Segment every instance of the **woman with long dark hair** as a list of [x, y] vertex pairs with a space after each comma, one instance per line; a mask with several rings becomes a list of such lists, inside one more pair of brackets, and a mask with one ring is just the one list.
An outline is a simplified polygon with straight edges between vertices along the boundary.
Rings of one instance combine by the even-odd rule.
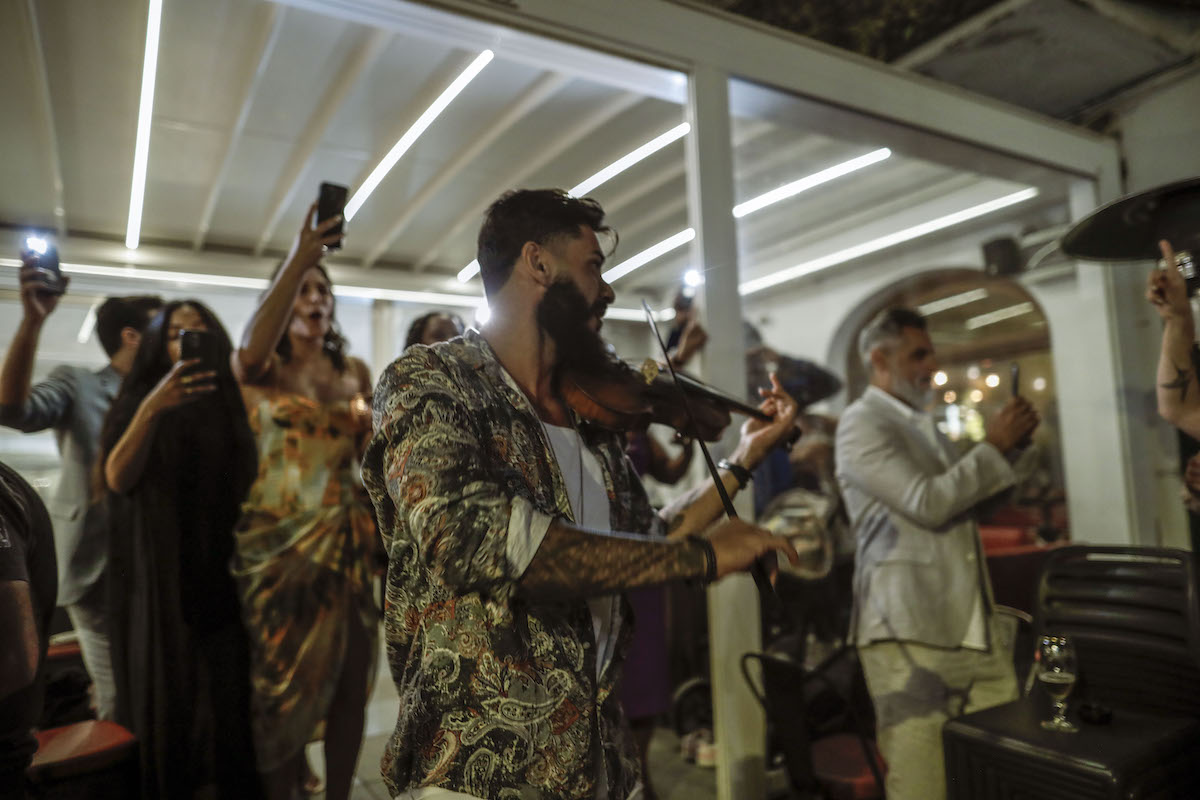
[[[203, 304], [192, 300], [168, 303], [145, 329], [138, 352], [103, 425], [98, 466], [110, 505], [110, 544], [112, 643], [118, 718], [138, 737], [143, 798], [253, 798], [261, 795], [249, 722], [249, 653], [235, 586], [227, 568], [234, 549], [233, 531], [241, 503], [256, 473], [255, 449], [239, 388], [230, 368], [231, 343], [219, 321]], [[209, 339], [213, 363], [181, 359], [181, 334], [197, 330]]]
[[372, 381], [364, 363], [346, 354], [346, 341], [337, 328], [332, 284], [320, 261], [325, 246], [339, 238], [328, 233], [336, 218], [313, 227], [311, 208], [301, 233], [261, 299], [234, 359], [258, 447], [259, 469], [237, 528], [236, 575], [252, 649], [253, 725], [260, 769], [270, 798], [290, 798], [304, 777], [304, 745], [323, 738], [328, 800], [348, 799], [361, 741], [379, 623], [372, 592], [376, 555], [380, 548], [371, 508], [358, 478], [362, 448], [371, 430], [369, 402]]

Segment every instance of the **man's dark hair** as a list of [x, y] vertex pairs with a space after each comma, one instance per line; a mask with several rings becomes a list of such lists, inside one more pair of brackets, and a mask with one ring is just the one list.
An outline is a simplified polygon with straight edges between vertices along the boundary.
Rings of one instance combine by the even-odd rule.
[[604, 222], [604, 212], [599, 203], [590, 198], [575, 198], [560, 189], [513, 190], [504, 194], [491, 205], [487, 211], [477, 240], [477, 258], [486, 296], [493, 296], [507, 281], [524, 245], [531, 241], [543, 245], [558, 237], [578, 237], [580, 226], [587, 226], [597, 234], [612, 234], [616, 247], [616, 234]]
[[864, 327], [859, 336], [858, 345], [859, 355], [869, 374], [872, 370], [871, 352], [880, 346], [891, 347], [899, 341], [905, 328], [912, 328], [923, 331], [928, 330], [925, 318], [914, 310], [903, 307], [891, 307], [878, 314]]
[[132, 328], [142, 334], [152, 317], [163, 307], [162, 297], [145, 295], [141, 296], [111, 297], [105, 300], [96, 311], [96, 334], [107, 356], [112, 357], [121, 346], [121, 333], [124, 328]]

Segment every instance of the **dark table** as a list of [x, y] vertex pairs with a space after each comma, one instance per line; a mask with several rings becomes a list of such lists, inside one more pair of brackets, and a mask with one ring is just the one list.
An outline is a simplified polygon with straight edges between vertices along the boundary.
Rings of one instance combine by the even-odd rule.
[[1200, 798], [1200, 719], [1161, 717], [1117, 709], [1110, 724], [1094, 725], [1081, 722], [1073, 713], [1068, 716], [1081, 728], [1077, 734], [1048, 732], [1040, 728], [1040, 721], [1050, 717], [1044, 704], [1029, 698], [950, 720], [944, 729], [948, 799], [953, 800], [1065, 800], [1161, 798]]

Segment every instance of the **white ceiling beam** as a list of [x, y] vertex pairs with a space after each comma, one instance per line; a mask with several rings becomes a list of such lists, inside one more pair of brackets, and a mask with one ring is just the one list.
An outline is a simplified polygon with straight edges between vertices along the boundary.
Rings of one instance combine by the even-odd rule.
[[892, 65], [902, 69], [914, 70], [938, 57], [960, 41], [980, 33], [998, 21], [1014, 13], [1029, 4], [1033, 0], [1004, 0], [969, 17], [922, 45], [892, 61]]
[[545, 74], [538, 79], [497, 117], [484, 125], [478, 137], [466, 148], [461, 151], [426, 182], [424, 186], [399, 209], [391, 227], [369, 251], [363, 262], [364, 268], [369, 269], [380, 259], [396, 239], [404, 232], [415, 217], [432, 199], [438, 192], [460, 175], [465, 168], [513, 126], [539, 106], [569, 82], [568, 77], [557, 74]]
[[653, 66], [647, 61], [633, 61], [587, 46], [588, 37], [577, 38], [584, 46], [529, 34], [511, 27], [484, 23], [474, 15], [447, 13], [424, 4], [392, 0], [274, 0], [311, 12], [368, 26], [387, 29], [399, 34], [442, 43], [454, 47], [478, 50], [491, 49], [502, 61], [532, 66], [543, 71], [554, 72], [682, 105], [686, 99], [686, 79], [675, 69], [682, 69], [686, 63], [668, 64], [661, 59], [653, 62], [664, 66]]
[[254, 256], [260, 256], [273, 236], [280, 219], [291, 203], [307, 168], [322, 139], [354, 86], [384, 51], [391, 39], [389, 31], [372, 30], [363, 34], [362, 41], [354, 48], [315, 106], [313, 114], [303, 127], [274, 191], [262, 232], [254, 250]]
[[[690, 0], [521, 0], [519, 7], [476, 0], [424, 0], [481, 26], [513, 26], [543, 36], [582, 43], [621, 56], [670, 65], [706, 64], [754, 85], [775, 87], [787, 102], [802, 100], [846, 110], [854, 122], [838, 121], [841, 135], [862, 123], [887, 122], [871, 128], [873, 143], [905, 154], [912, 151], [906, 140], [913, 135], [934, 138], [937, 152], [969, 149], [977, 171], [1010, 170], [1014, 161], [1047, 166], [1089, 178], [1114, 170], [1119, 158], [1116, 142], [1099, 134], [952, 86]], [[330, 13], [399, 16], [416, 6], [392, 0], [329, 0]], [[1103, 200], [1111, 199], [1120, 188], [1106, 185]], [[736, 102], [747, 84], [740, 84], [730, 98]]]
[[1189, 30], [1160, 14], [1155, 13], [1148, 8], [1141, 8], [1133, 3], [1113, 0], [1079, 0], [1084, 4], [1102, 16], [1115, 22], [1145, 37], [1158, 40], [1181, 53], [1193, 55], [1200, 46], [1200, 29]]
[[637, 94], [622, 92], [601, 105], [573, 125], [544, 140], [539, 140], [540, 149], [528, 159], [522, 161], [516, 169], [491, 185], [488, 190], [480, 192], [480, 202], [471, 207], [448, 224], [434, 238], [434, 244], [414, 263], [413, 270], [419, 272], [429, 266], [448, 242], [460, 233], [463, 227], [475, 221], [502, 192], [517, 187], [528, 177], [573, 147], [617, 116], [644, 99]]
[[242, 99], [238, 113], [232, 125], [225, 134], [222, 144], [220, 162], [210, 182], [197, 230], [192, 243], [192, 249], [198, 251], [203, 248], [222, 187], [230, 171], [236, 149], [257, 96], [261, 82], [279, 39], [285, 19], [287, 9], [276, 4], [268, 3], [260, 6], [257, 12], [252, 45], [248, 51], [257, 56], [247, 60], [248, 69], [242, 77], [239, 95]]
[[49, 183], [52, 189], [53, 205], [51, 211], [59, 238], [64, 237], [67, 231], [66, 225], [63, 177], [49, 82], [37, 13], [37, 0], [27, 0], [23, 5], [26, 17], [27, 41], [31, 43], [30, 66], [34, 81], [34, 90], [36, 98], [35, 119], [42, 131]]

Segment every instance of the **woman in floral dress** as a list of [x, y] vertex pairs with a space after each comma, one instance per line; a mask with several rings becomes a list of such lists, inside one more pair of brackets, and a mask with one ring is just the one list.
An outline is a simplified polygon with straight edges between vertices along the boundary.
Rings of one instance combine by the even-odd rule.
[[304, 746], [311, 740], [324, 739], [328, 799], [348, 798], [361, 741], [380, 618], [371, 593], [378, 543], [369, 503], [357, 480], [361, 448], [370, 432], [370, 376], [364, 363], [345, 354], [346, 342], [336, 328], [331, 282], [319, 262], [325, 246], [341, 237], [328, 233], [336, 218], [313, 227], [311, 209], [299, 236], [263, 296], [233, 360], [258, 446], [259, 469], [236, 530], [237, 544], [233, 572], [239, 586], [244, 619], [251, 643], [252, 718], [258, 764], [270, 798], [291, 798], [305, 774]]

